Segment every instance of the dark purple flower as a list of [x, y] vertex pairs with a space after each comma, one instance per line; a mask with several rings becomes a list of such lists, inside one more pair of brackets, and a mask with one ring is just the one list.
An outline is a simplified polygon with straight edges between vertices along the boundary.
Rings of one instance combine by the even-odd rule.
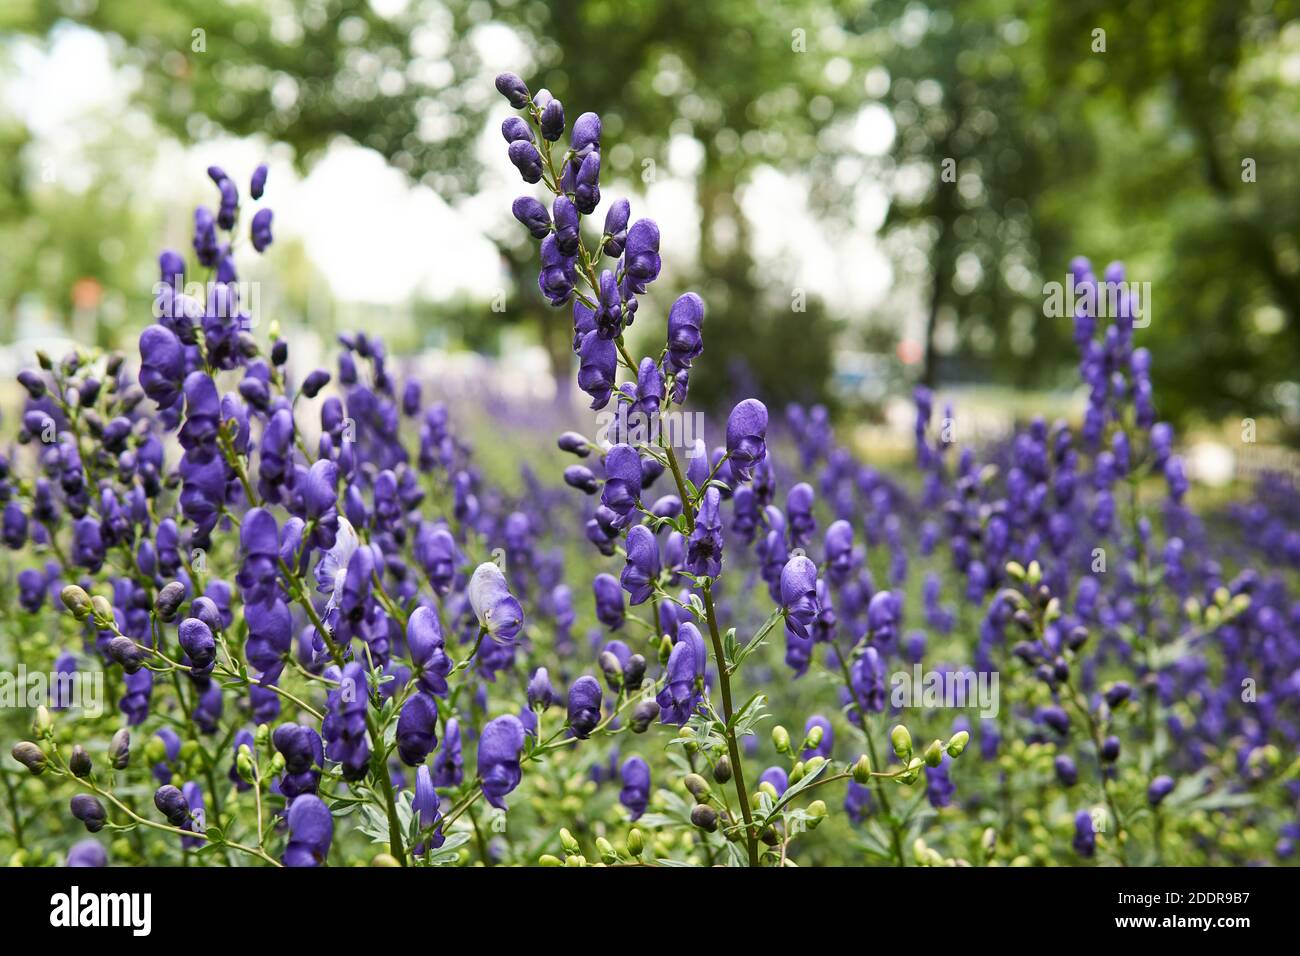
[[695, 526], [688, 539], [686, 569], [698, 577], [715, 577], [720, 574], [723, 549], [722, 524], [720, 509], [721, 496], [717, 487], [709, 487], [704, 492], [695, 521]]
[[437, 745], [437, 733], [438, 708], [435, 698], [426, 693], [417, 693], [408, 699], [400, 711], [396, 733], [397, 746], [401, 760], [409, 766], [420, 766]]
[[570, 688], [568, 696], [567, 709], [569, 724], [574, 736], [585, 740], [600, 722], [601, 716], [602, 690], [598, 681], [589, 675], [584, 675], [576, 680]]
[[606, 477], [601, 496], [602, 504], [624, 520], [636, 507], [642, 491], [642, 474], [640, 458], [636, 450], [628, 444], [616, 444], [606, 453], [605, 462]]
[[648, 803], [651, 784], [650, 770], [645, 761], [639, 756], [632, 756], [622, 764], [620, 775], [622, 783], [620, 794], [620, 801], [630, 812], [630, 819], [636, 821], [644, 812]]
[[289, 833], [289, 840], [281, 862], [287, 867], [314, 867], [324, 864], [328, 856], [333, 834], [332, 817], [328, 808], [322, 800], [314, 794], [306, 793], [294, 798], [289, 806], [287, 817]]
[[546, 238], [551, 232], [551, 218], [545, 206], [533, 197], [519, 197], [512, 203], [512, 212], [516, 219], [526, 227], [534, 239], [541, 240]]

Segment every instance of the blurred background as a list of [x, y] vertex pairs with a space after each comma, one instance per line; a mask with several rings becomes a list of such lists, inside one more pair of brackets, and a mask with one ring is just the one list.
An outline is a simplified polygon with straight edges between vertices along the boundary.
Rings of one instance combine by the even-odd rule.
[[1028, 413], [1068, 414], [1081, 407], [1069, 318], [1047, 314], [1044, 284], [1065, 282], [1071, 257], [1125, 261], [1129, 280], [1149, 284], [1150, 325], [1136, 339], [1151, 349], [1159, 409], [1202, 449], [1191, 461], [1203, 480], [1230, 480], [1245, 418], [1255, 420], [1260, 442], [1295, 447], [1300, 431], [1300, 30], [1292, 0], [1124, 0], [913, 2], [490, 0], [4, 0], [0, 17], [0, 371], [8, 380], [36, 349], [74, 342], [130, 347], [149, 316], [159, 248], [189, 248], [192, 205], [216, 201], [203, 169], [215, 162], [241, 182], [265, 158], [277, 240], [267, 257], [242, 259], [243, 278], [261, 282], [261, 311], [287, 331], [300, 369], [325, 357], [334, 331], [364, 327], [420, 361], [450, 393], [501, 381], [511, 397], [575, 408], [568, 310], [549, 310], [536, 289], [536, 247], [509, 214], [510, 199], [524, 192], [497, 129], [509, 110], [490, 80], [506, 68], [562, 99], [570, 120], [589, 109], [604, 117], [605, 201], [621, 195], [661, 225], [665, 271], [630, 334], [660, 340], [668, 303], [695, 288], [708, 303], [703, 371], [692, 376], [692, 403], [707, 408], [752, 393], [774, 406], [825, 401], [845, 428], [908, 432], [911, 386], [926, 381], [990, 431]]

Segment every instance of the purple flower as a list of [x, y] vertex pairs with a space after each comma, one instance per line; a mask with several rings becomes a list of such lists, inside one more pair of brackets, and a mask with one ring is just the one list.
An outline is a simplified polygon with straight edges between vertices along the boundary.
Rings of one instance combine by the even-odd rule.
[[578, 211], [571, 200], [562, 194], [555, 198], [552, 209], [554, 221], [554, 244], [560, 256], [570, 258], [577, 254], [580, 244], [579, 224], [580, 220]]
[[418, 693], [408, 699], [400, 711], [396, 733], [397, 746], [401, 760], [409, 766], [420, 766], [437, 745], [437, 731], [438, 709], [436, 700], [430, 694]]
[[625, 520], [638, 504], [642, 490], [642, 474], [640, 458], [636, 450], [627, 444], [617, 444], [610, 448], [605, 457], [606, 478], [601, 497], [602, 504], [621, 518]]
[[1072, 843], [1073, 848], [1081, 857], [1090, 858], [1094, 857], [1096, 836], [1093, 825], [1091, 813], [1087, 810], [1080, 810], [1075, 816], [1075, 833]]
[[333, 834], [332, 817], [328, 808], [316, 795], [308, 793], [295, 797], [289, 807], [287, 816], [289, 833], [289, 839], [282, 861], [286, 867], [314, 867], [324, 864], [328, 856]]
[[[671, 651], [665, 673], [665, 682], [656, 699], [660, 709], [660, 719], [663, 724], [685, 725], [695, 707], [698, 700], [696, 683], [702, 669], [697, 657], [698, 651], [694, 642], [688, 639], [679, 639]], [[683, 623], [679, 635], [688, 629], [698, 632], [690, 623]]]
[[439, 825], [441, 820], [440, 803], [430, 771], [427, 766], [421, 766], [417, 769], [415, 792], [412, 802], [412, 809], [418, 816], [419, 826], [422, 831], [437, 827], [427, 843], [416, 844], [412, 851], [419, 855], [431, 848], [441, 847], [445, 841]]
[[790, 629], [801, 637], [808, 637], [808, 629], [814, 622], [819, 610], [816, 592], [817, 578], [817, 567], [807, 556], [797, 555], [789, 560], [782, 571], [780, 581], [781, 601]]
[[[538, 278], [539, 288], [550, 304], [557, 308], [567, 303], [572, 295], [577, 275], [575, 261], [572, 255], [566, 255], [561, 249], [556, 232], [544, 237], [541, 246], [541, 267]], [[559, 203], [557, 199], [556, 208], [557, 215], [559, 210]]]
[[271, 226], [273, 215], [272, 210], [264, 208], [255, 213], [250, 224], [250, 233], [252, 245], [257, 252], [263, 252], [273, 241]]
[[703, 496], [695, 522], [695, 526], [688, 539], [686, 569], [698, 577], [715, 577], [721, 573], [721, 562], [723, 549], [722, 524], [720, 509], [720, 491], [715, 487], [708, 487]]
[[660, 572], [660, 559], [657, 540], [654, 533], [645, 525], [637, 525], [628, 530], [626, 542], [626, 563], [621, 576], [622, 587], [629, 593], [629, 602], [633, 605], [644, 603], [651, 595]]
[[433, 776], [435, 787], [455, 787], [460, 785], [463, 779], [463, 769], [461, 739], [458, 719], [452, 718], [446, 721], [441, 749], [435, 755], [433, 763]]
[[667, 351], [664, 367], [672, 374], [691, 368], [694, 360], [702, 354], [703, 346], [701, 328], [705, 311], [704, 301], [697, 294], [689, 292], [679, 297], [669, 311]]
[[495, 78], [496, 89], [510, 102], [511, 106], [517, 109], [522, 109], [529, 104], [531, 97], [527, 86], [519, 76], [510, 72], [503, 72]]
[[634, 821], [640, 818], [648, 804], [651, 782], [649, 767], [640, 756], [632, 756], [622, 764], [620, 775], [622, 783], [620, 794], [620, 801], [630, 812], [630, 819]]
[[555, 695], [546, 667], [538, 667], [528, 683], [526, 691], [529, 707], [535, 710], [544, 710], [550, 707], [554, 701]]
[[512, 212], [516, 219], [526, 227], [534, 239], [541, 240], [546, 238], [551, 232], [551, 218], [545, 206], [533, 197], [519, 197], [512, 203]]
[[108, 865], [108, 855], [99, 842], [93, 839], [85, 839], [73, 845], [68, 852], [65, 862], [66, 867], [104, 867]]
[[732, 474], [740, 481], [750, 481], [753, 467], [766, 456], [765, 436], [768, 423], [768, 413], [764, 404], [754, 399], [745, 399], [734, 407], [728, 419], [726, 431], [727, 448]]
[[499, 809], [507, 809], [503, 798], [517, 787], [522, 777], [520, 758], [524, 742], [525, 732], [522, 723], [514, 715], [504, 715], [489, 722], [483, 729], [478, 746], [478, 773], [484, 795], [491, 804]]
[[649, 219], [640, 219], [628, 230], [622, 262], [622, 279], [624, 298], [645, 293], [648, 284], [658, 277], [662, 264], [659, 253], [660, 233], [656, 223]]
[[594, 150], [582, 159], [574, 184], [574, 202], [579, 212], [588, 216], [595, 211], [600, 201], [599, 179], [600, 173], [600, 153]]
[[287, 723], [277, 727], [272, 735], [272, 744], [285, 760], [285, 773], [279, 782], [280, 792], [291, 800], [304, 793], [316, 793], [319, 784], [320, 769], [324, 764], [323, 746], [319, 735], [307, 725]]
[[154, 324], [147, 327], [138, 339], [141, 358], [139, 382], [146, 395], [161, 408], [168, 408], [175, 405], [181, 394], [181, 388], [185, 375], [185, 353], [183, 345], [175, 333], [161, 325]]
[[523, 612], [520, 603], [510, 592], [504, 575], [494, 562], [484, 562], [477, 567], [468, 585], [467, 592], [470, 604], [479, 623], [496, 642], [507, 643], [512, 642], [521, 630], [523, 623]]
[[955, 794], [956, 789], [949, 776], [949, 766], [951, 759], [946, 753], [942, 755], [941, 764], [934, 767], [926, 766], [925, 770], [926, 782], [926, 796], [930, 806], [936, 809], [940, 809], [950, 805]]
[[198, 676], [210, 674], [215, 664], [216, 652], [216, 643], [212, 632], [204, 621], [191, 617], [182, 621], [179, 627], [179, 642], [193, 666], [193, 675]]
[[410, 658], [416, 667], [420, 686], [430, 693], [440, 695], [447, 693], [448, 689], [446, 678], [453, 664], [445, 651], [445, 643], [438, 614], [434, 609], [422, 604], [412, 612], [407, 622], [406, 639]]
[[608, 209], [605, 220], [603, 234], [603, 249], [607, 255], [617, 258], [623, 254], [627, 233], [627, 228], [630, 217], [630, 203], [625, 197], [615, 201]]
[[586, 739], [600, 722], [601, 716], [602, 690], [598, 681], [589, 675], [584, 675], [576, 680], [570, 688], [568, 696], [567, 707], [569, 725], [575, 737]]
[[1158, 806], [1174, 789], [1175, 783], [1171, 776], [1161, 775], [1152, 780], [1147, 792], [1148, 803], [1152, 806]]
[[617, 372], [617, 348], [614, 341], [600, 337], [594, 327], [582, 335], [578, 349], [580, 364], [577, 381], [580, 388], [592, 398], [591, 409], [602, 409], [608, 404], [614, 385]]
[[508, 157], [520, 172], [521, 177], [526, 183], [533, 184], [539, 182], [542, 176], [542, 158], [535, 145], [529, 140], [519, 139], [510, 143], [508, 150]]

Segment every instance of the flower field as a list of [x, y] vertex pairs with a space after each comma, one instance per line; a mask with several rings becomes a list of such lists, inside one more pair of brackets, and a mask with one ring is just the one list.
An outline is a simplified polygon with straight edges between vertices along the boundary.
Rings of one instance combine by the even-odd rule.
[[[3, 437], [0, 664], [7, 672], [0, 858], [20, 866], [1010, 866], [1275, 865], [1293, 860], [1300, 831], [1300, 495], [1283, 477], [1266, 477], [1231, 500], [1198, 501], [1151, 375], [1162, 355], [1143, 347], [1132, 301], [1103, 316], [1096, 297], [1080, 296], [1071, 327], [1087, 409], [1077, 421], [1023, 420], [1009, 439], [965, 444], [953, 436], [961, 411], [915, 390], [915, 459], [900, 469], [846, 443], [823, 406], [768, 403], [756, 392], [693, 434], [697, 360], [729, 343], [711, 338], [707, 297], [676, 288], [662, 314], [647, 297], [661, 277], [660, 228], [624, 198], [601, 194], [602, 160], [617, 144], [593, 111], [569, 116], [559, 100], [507, 72], [495, 84], [512, 108], [498, 150], [524, 183], [511, 213], [536, 247], [537, 288], [571, 336], [589, 425], [556, 429], [542, 454], [508, 414], [473, 425], [387, 351], [380, 329], [341, 335], [329, 367], [300, 367], [291, 338], [251, 322], [239, 297], [244, 262], [275, 263], [274, 181], [266, 170], [208, 169], [215, 204], [194, 210], [192, 250], [161, 252], [153, 320], [138, 330], [138, 349], [35, 356], [19, 377], [24, 407]], [[1124, 283], [1122, 265], [1068, 264], [1077, 291]], [[624, 333], [633, 325], [658, 344], [639, 356]]]

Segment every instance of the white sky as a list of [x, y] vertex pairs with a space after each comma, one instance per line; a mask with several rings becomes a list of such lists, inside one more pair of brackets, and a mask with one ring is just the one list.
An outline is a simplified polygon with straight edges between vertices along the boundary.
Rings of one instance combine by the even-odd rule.
[[[98, 34], [75, 26], [59, 29], [47, 50], [25, 40], [12, 44], [15, 74], [0, 92], [6, 108], [23, 118], [36, 137], [30, 154], [36, 164], [57, 163], [60, 182], [73, 190], [94, 180], [96, 162], [84, 147], [98, 136], [125, 134], [139, 144], [151, 193], [162, 202], [203, 189], [205, 167], [215, 162], [244, 177], [263, 159], [272, 164], [267, 200], [274, 209], [276, 238], [298, 237], [340, 300], [380, 304], [401, 302], [418, 293], [440, 301], [468, 294], [479, 297], [502, 286], [500, 261], [490, 236], [509, 226], [509, 202], [527, 189], [508, 162], [497, 129], [507, 106], [491, 117], [478, 145], [485, 169], [481, 194], [450, 205], [428, 187], [414, 186], [373, 151], [342, 143], [331, 147], [305, 178], [297, 177], [283, 148], [257, 139], [223, 139], [183, 148], [149, 130], [147, 121], [127, 109], [134, 74], [111, 67], [108, 45]], [[881, 183], [861, 181], [853, 230], [833, 235], [808, 211], [806, 180], [765, 167], [757, 171], [741, 196], [759, 264], [777, 264], [780, 275], [821, 295], [836, 312], [862, 320], [887, 294], [894, 278], [875, 235], [888, 202]], [[634, 216], [648, 215], [660, 224], [666, 265], [695, 261], [701, 240], [692, 182], [701, 146], [685, 136], [670, 141], [667, 167], [646, 190], [620, 189], [617, 183], [605, 183], [605, 198], [630, 195]], [[850, 129], [851, 142], [866, 156], [884, 152], [893, 136], [892, 123], [883, 108], [869, 103]], [[485, 26], [474, 39], [489, 72], [519, 63], [526, 54], [512, 32]], [[847, 167], [843, 176], [861, 175]]]

